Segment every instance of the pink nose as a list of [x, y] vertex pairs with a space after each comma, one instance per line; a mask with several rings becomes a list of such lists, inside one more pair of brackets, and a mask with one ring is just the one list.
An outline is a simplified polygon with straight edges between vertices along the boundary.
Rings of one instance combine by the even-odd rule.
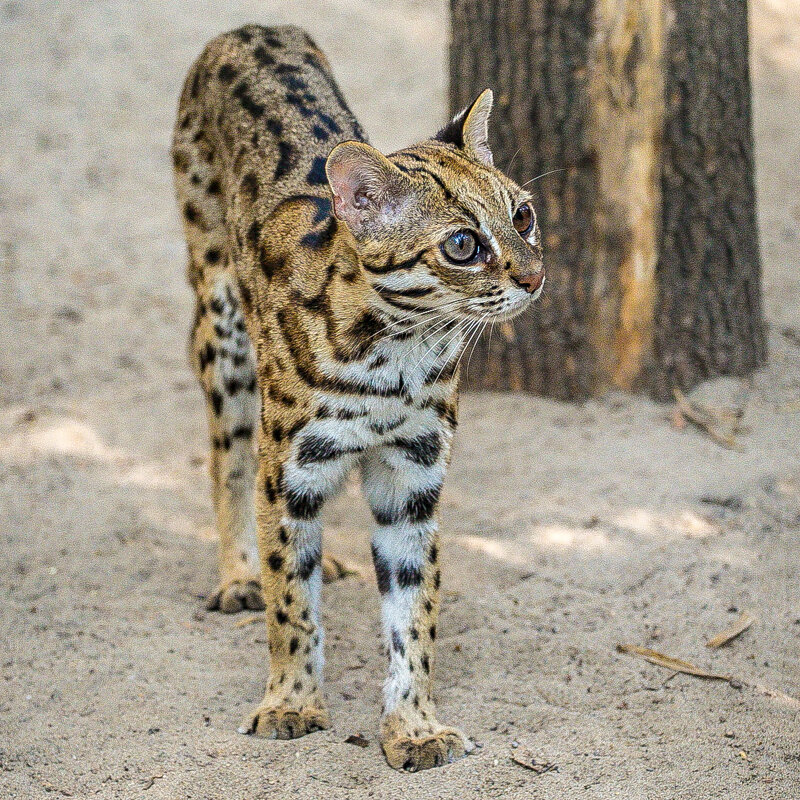
[[515, 282], [531, 294], [537, 291], [543, 284], [545, 277], [545, 271], [543, 267], [537, 272], [524, 275], [514, 278]]

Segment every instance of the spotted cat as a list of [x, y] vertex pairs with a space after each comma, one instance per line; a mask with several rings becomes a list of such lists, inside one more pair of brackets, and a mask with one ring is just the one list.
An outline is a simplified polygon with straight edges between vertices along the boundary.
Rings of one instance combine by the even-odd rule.
[[390, 665], [379, 737], [390, 766], [413, 771], [441, 764], [468, 753], [473, 744], [460, 730], [438, 723], [431, 692], [440, 580], [436, 511], [456, 422], [459, 359], [489, 321], [509, 318], [526, 309], [544, 285], [540, 236], [529, 194], [495, 168], [486, 135], [493, 94], [487, 90], [433, 138], [387, 156], [370, 146], [343, 98], [324, 55], [301, 28], [246, 26], [212, 40], [189, 72], [180, 101], [171, 156], [189, 251], [189, 280], [197, 296], [191, 350], [207, 401], [214, 500], [221, 545], [221, 580], [210, 605], [229, 612], [266, 605], [270, 660], [266, 695], [240, 730], [270, 737], [293, 738], [330, 726], [322, 688], [323, 640], [319, 606], [322, 575], [320, 509], [356, 468], [375, 521], [372, 548]]

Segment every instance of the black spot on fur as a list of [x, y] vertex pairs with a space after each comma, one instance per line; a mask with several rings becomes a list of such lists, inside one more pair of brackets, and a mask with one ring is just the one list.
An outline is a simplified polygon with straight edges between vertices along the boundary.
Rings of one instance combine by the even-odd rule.
[[214, 264], [218, 263], [221, 257], [221, 251], [215, 248], [211, 248], [205, 251], [205, 258], [206, 262], [210, 264]]
[[253, 54], [260, 66], [264, 67], [269, 66], [274, 66], [276, 62], [273, 56], [268, 53], [265, 47], [260, 45], [254, 49]]
[[379, 552], [375, 544], [372, 544], [372, 555], [379, 591], [382, 595], [389, 592], [391, 588], [391, 569], [389, 564]]
[[413, 438], [399, 437], [392, 442], [393, 446], [401, 449], [409, 460], [425, 467], [432, 467], [436, 462], [441, 451], [441, 442], [438, 432], [430, 432]]
[[398, 585], [402, 588], [407, 588], [417, 586], [422, 582], [422, 574], [419, 567], [406, 564], [402, 564], [399, 568], [397, 574]]
[[419, 635], [418, 631], [416, 627], [411, 627], [409, 632], [412, 639], [413, 640], [418, 640], [419, 636]]
[[[387, 325], [382, 320], [373, 313], [369, 311], [364, 311], [356, 320], [352, 326], [348, 331], [348, 335], [357, 345], [354, 355], [355, 358], [362, 358], [372, 344], [376, 335], [382, 331]], [[371, 364], [370, 368], [374, 368]]]
[[292, 144], [286, 141], [279, 141], [279, 159], [274, 174], [273, 179], [277, 181], [287, 174], [293, 169], [296, 159], [296, 151]]
[[334, 118], [327, 114], [317, 109], [317, 116], [329, 130], [333, 134], [339, 134], [343, 131]]
[[307, 520], [314, 519], [317, 515], [325, 498], [321, 494], [302, 488], [294, 488], [285, 491], [287, 510], [288, 514], [296, 519]]
[[253, 434], [253, 427], [248, 425], [236, 426], [231, 433], [232, 438], [240, 438], [247, 439], [252, 438]]
[[416, 492], [411, 493], [406, 503], [406, 512], [410, 521], [415, 522], [423, 522], [429, 520], [432, 516], [438, 502], [441, 486], [438, 485]]
[[313, 231], [306, 234], [300, 240], [301, 244], [314, 249], [318, 249], [328, 245], [335, 235], [338, 225], [338, 220], [332, 216], [325, 227], [320, 231]]
[[254, 172], [248, 172], [243, 178], [240, 184], [240, 190], [252, 203], [258, 198], [259, 192], [259, 184], [257, 176]]
[[279, 531], [279, 537], [280, 541], [284, 544], [288, 544], [289, 540], [289, 535], [285, 528], [281, 527]]
[[293, 687], [294, 691], [299, 692], [301, 692], [303, 688], [303, 685], [301, 680], [295, 680]]
[[237, 98], [244, 109], [255, 118], [263, 116], [265, 109], [264, 105], [254, 100], [250, 94], [246, 81], [240, 81], [233, 91], [233, 95]]
[[287, 624], [288, 620], [288, 616], [282, 609], [278, 609], [275, 614], [277, 622], [281, 625]]
[[318, 156], [313, 159], [312, 167], [307, 176], [308, 183], [312, 185], [325, 185], [327, 182], [327, 178], [325, 168], [326, 158], [322, 156]]
[[299, 646], [299, 640], [297, 636], [293, 636], [290, 641], [289, 650], [290, 655], [293, 655], [297, 650]]
[[364, 447], [341, 447], [334, 438], [311, 434], [304, 437], [299, 446], [297, 461], [300, 466], [333, 460], [347, 454], [363, 452]]
[[391, 633], [392, 645], [393, 649], [400, 654], [401, 658], [405, 656], [405, 647], [403, 643], [400, 635], [398, 631], [393, 628]]
[[433, 564], [437, 562], [438, 556], [438, 548], [436, 544], [433, 544], [430, 549], [428, 556], [429, 562]]
[[277, 492], [274, 484], [271, 477], [267, 477], [265, 480], [265, 491], [267, 498], [268, 502], [273, 505], [277, 502]]
[[208, 194], [217, 195], [221, 193], [221, 185], [219, 180], [213, 179], [208, 185], [206, 190]]
[[268, 559], [268, 563], [270, 567], [274, 572], [278, 572], [282, 568], [284, 561], [283, 556], [277, 552], [273, 552]]
[[323, 127], [318, 124], [314, 124], [312, 128], [312, 134], [319, 140], [324, 142], [328, 140], [329, 134]]
[[434, 588], [438, 591], [440, 587], [441, 583], [441, 574], [440, 570], [436, 570], [436, 572], [434, 576]]
[[268, 131], [275, 136], [281, 136], [283, 132], [283, 125], [281, 121], [274, 118], [270, 118], [265, 121], [265, 125]]
[[400, 521], [402, 514], [393, 508], [388, 509], [372, 508], [372, 513], [374, 518], [379, 525], [385, 526], [394, 524]]
[[437, 630], [435, 625], [431, 625], [433, 626], [430, 626], [429, 633], [431, 640], [435, 640], [436, 638]]
[[201, 373], [212, 362], [213, 362], [216, 356], [216, 349], [211, 343], [207, 342], [199, 352], [198, 355]]
[[307, 95], [300, 95], [293, 91], [286, 91], [285, 99], [288, 104], [294, 106], [302, 116], [308, 118], [314, 115], [314, 110], [308, 106]]
[[313, 667], [311, 663], [306, 663], [305, 666], [305, 670], [308, 675], [312, 675], [313, 671]]
[[221, 393], [216, 389], [212, 389], [210, 393], [210, 398], [215, 415], [218, 416], [221, 412], [223, 405], [223, 397]]
[[307, 420], [302, 418], [297, 421], [287, 430], [286, 435], [286, 439], [292, 440], [297, 433], [307, 424]]
[[426, 673], [430, 673], [430, 663], [429, 658], [427, 654], [424, 654], [421, 659], [421, 664], [423, 669]]
[[257, 249], [260, 241], [261, 233], [261, 228], [258, 220], [254, 219], [250, 225], [247, 232], [247, 240], [251, 248], [255, 250]]
[[227, 84], [232, 82], [238, 74], [237, 70], [231, 65], [226, 63], [221, 66], [218, 72], [218, 79], [222, 82]]
[[198, 210], [191, 202], [187, 202], [184, 207], [184, 216], [187, 221], [192, 224], [196, 223], [200, 215]]
[[301, 580], [307, 581], [321, 562], [321, 552], [318, 547], [313, 550], [306, 553], [297, 560], [297, 573]]
[[309, 202], [314, 204], [316, 208], [313, 224], [317, 225], [331, 216], [332, 210], [331, 202], [329, 198], [306, 194], [297, 194], [289, 197], [279, 203], [276, 207], [273, 213], [279, 212], [284, 205], [291, 204], [298, 202]]
[[282, 76], [282, 83], [289, 89], [295, 92], [306, 90], [308, 86], [307, 82], [302, 78], [295, 74], [287, 73]]

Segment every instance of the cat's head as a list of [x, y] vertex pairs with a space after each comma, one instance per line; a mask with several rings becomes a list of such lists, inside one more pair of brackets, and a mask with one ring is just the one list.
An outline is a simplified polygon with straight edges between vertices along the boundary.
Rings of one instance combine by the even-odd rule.
[[486, 90], [432, 139], [386, 156], [364, 142], [345, 142], [334, 147], [325, 166], [334, 198], [334, 212], [352, 234], [368, 279], [386, 305], [400, 312], [433, 307], [456, 316], [506, 318], [519, 314], [540, 294], [544, 281], [540, 233], [530, 194], [496, 168], [488, 144], [488, 120], [493, 100], [491, 90]]

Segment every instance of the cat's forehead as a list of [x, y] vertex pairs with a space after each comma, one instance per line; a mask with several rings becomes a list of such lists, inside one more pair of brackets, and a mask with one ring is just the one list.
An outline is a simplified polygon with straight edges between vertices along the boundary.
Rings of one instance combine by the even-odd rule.
[[427, 193], [441, 198], [444, 207], [464, 207], [478, 217], [500, 213], [505, 215], [508, 209], [517, 206], [520, 189], [508, 178], [497, 170], [476, 161], [454, 147], [435, 142], [427, 142], [396, 153], [391, 157], [396, 165], [427, 189]]

